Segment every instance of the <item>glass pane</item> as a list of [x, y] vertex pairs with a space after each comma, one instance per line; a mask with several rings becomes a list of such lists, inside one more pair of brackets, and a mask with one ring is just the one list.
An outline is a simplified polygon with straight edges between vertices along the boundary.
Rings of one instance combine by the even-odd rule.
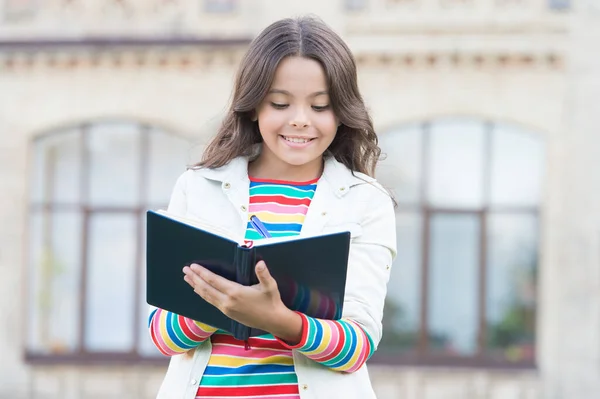
[[81, 135], [79, 130], [68, 130], [39, 139], [34, 142], [34, 150], [32, 170], [32, 181], [31, 200], [35, 203], [50, 201], [57, 203], [79, 203], [81, 200], [80, 196], [81, 168]]
[[534, 360], [538, 257], [538, 221], [535, 215], [519, 215], [493, 214], [489, 216], [488, 233], [488, 259], [486, 311], [487, 321], [487, 346], [492, 349], [493, 354], [506, 360], [513, 361]]
[[49, 196], [46, 192], [47, 180], [44, 172], [46, 167], [46, 162], [45, 139], [38, 139], [33, 142], [33, 148], [31, 161], [30, 178], [30, 186], [29, 197], [31, 203], [41, 203], [47, 200]]
[[162, 204], [167, 205], [176, 180], [185, 170], [187, 165], [190, 163], [189, 156], [190, 145], [186, 140], [155, 130], [149, 131], [149, 145], [148, 184], [147, 203], [154, 204]]
[[129, 351], [134, 347], [132, 327], [137, 323], [134, 319], [134, 290], [137, 242], [137, 218], [135, 214], [95, 214], [90, 217], [89, 226], [89, 236], [86, 314], [85, 344], [87, 349], [91, 351]]
[[429, 143], [428, 164], [429, 164], [428, 199], [433, 206], [446, 207], [479, 207], [483, 206], [484, 152], [484, 125], [478, 122], [458, 121], [446, 121], [432, 124]]
[[477, 349], [478, 311], [478, 276], [480, 223], [477, 216], [472, 214], [434, 214], [431, 223], [430, 269], [428, 286], [429, 290], [428, 322], [430, 331], [429, 342], [433, 351], [456, 355], [474, 355]]
[[396, 351], [415, 348], [418, 338], [420, 321], [421, 251], [422, 218], [420, 214], [414, 213], [401, 213], [396, 215], [397, 233], [397, 243], [398, 255], [394, 262], [388, 288], [385, 307], [383, 325], [384, 331], [380, 348], [385, 348], [385, 352]]
[[29, 267], [32, 284], [30, 288], [29, 312], [28, 349], [34, 352], [56, 354], [72, 352], [77, 349], [80, 301], [79, 291], [81, 256], [82, 219], [80, 213], [64, 212], [49, 214], [40, 212], [32, 214], [29, 233], [30, 237]]
[[535, 136], [513, 127], [497, 126], [492, 136], [491, 189], [491, 204], [496, 205], [513, 205], [534, 206], [539, 203], [541, 191], [541, 179], [543, 164], [543, 146], [541, 140]]
[[90, 169], [89, 181], [90, 187], [89, 200], [92, 205], [137, 206], [139, 199], [140, 144], [140, 129], [138, 125], [128, 124], [107, 123], [93, 126], [89, 129], [88, 142]]
[[40, 327], [41, 324], [40, 317], [46, 305], [44, 299], [39, 293], [42, 286], [42, 255], [45, 241], [47, 240], [43, 233], [45, 221], [42, 213], [31, 213], [29, 221], [29, 244], [27, 256], [28, 267], [27, 269], [31, 276], [31, 280], [29, 288], [27, 292], [28, 300], [27, 305], [29, 312], [27, 327], [27, 348], [29, 351], [38, 352], [43, 350], [44, 346], [40, 337], [43, 333]]
[[398, 131], [393, 131], [385, 134], [380, 137], [380, 146], [385, 157], [378, 165], [377, 177], [385, 187], [391, 190], [399, 204], [414, 204], [420, 201], [421, 180], [422, 172], [421, 161], [422, 163], [422, 130], [420, 126], [414, 125]]

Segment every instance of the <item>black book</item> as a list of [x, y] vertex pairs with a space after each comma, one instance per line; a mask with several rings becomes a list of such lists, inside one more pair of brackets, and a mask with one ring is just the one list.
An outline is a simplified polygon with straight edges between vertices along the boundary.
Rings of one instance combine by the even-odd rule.
[[243, 340], [266, 333], [232, 320], [215, 307], [202, 299], [184, 280], [182, 269], [185, 265], [196, 263], [227, 279], [246, 286], [257, 284], [258, 280], [254, 271], [258, 260], [264, 260], [270, 273], [277, 282], [282, 300], [288, 308], [316, 318], [338, 320], [342, 315], [350, 241], [350, 231], [307, 237], [299, 236], [261, 239], [250, 243], [237, 241], [230, 233], [218, 227], [174, 216], [162, 211], [147, 211], [146, 267], [147, 279], [147, 304], [184, 316], [230, 333], [236, 338]]

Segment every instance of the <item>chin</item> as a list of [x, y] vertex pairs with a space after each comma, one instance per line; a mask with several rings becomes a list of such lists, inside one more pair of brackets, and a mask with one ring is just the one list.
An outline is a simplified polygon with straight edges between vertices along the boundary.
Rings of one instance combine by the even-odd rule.
[[286, 163], [292, 166], [302, 166], [307, 164], [314, 160], [312, 159], [296, 157], [282, 157], [281, 159]]

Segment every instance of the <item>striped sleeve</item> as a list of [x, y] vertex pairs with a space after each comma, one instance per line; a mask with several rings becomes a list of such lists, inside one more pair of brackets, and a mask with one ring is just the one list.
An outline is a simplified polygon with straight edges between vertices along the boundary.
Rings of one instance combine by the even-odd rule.
[[172, 356], [186, 352], [196, 347], [209, 338], [217, 329], [202, 323], [193, 320], [162, 309], [156, 309], [149, 315], [149, 329], [152, 341], [159, 351], [166, 356]]
[[312, 318], [302, 313], [297, 313], [302, 317], [303, 329], [301, 341], [297, 345], [291, 346], [278, 339], [283, 345], [290, 349], [295, 349], [309, 358], [333, 370], [351, 373], [356, 371], [372, 356], [374, 346], [370, 337], [359, 325], [352, 321], [344, 319], [335, 321]]

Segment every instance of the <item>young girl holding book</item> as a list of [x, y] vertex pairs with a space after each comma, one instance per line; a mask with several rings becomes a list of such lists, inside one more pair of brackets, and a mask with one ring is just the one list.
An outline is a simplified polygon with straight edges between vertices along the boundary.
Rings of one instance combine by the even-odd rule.
[[392, 199], [373, 177], [380, 152], [371, 120], [358, 89], [355, 61], [347, 45], [324, 23], [314, 17], [276, 21], [255, 38], [243, 59], [235, 82], [232, 104], [216, 136], [206, 149], [202, 161], [181, 175], [174, 188], [168, 210], [172, 214], [217, 224], [249, 240], [261, 239], [263, 226], [274, 237], [350, 231], [351, 241], [342, 318], [338, 320], [321, 320], [288, 309], [280, 299], [282, 294], [264, 262], [256, 264], [257, 285], [246, 287], [220, 277], [199, 265], [184, 266], [182, 276], [195, 292], [230, 318], [269, 333], [244, 342], [210, 326], [161, 309], [153, 309], [148, 326], [157, 349], [172, 359], [157, 398], [191, 399], [196, 398], [374, 398], [365, 363], [374, 352], [381, 338], [383, 307], [391, 264], [396, 252], [395, 221]]

